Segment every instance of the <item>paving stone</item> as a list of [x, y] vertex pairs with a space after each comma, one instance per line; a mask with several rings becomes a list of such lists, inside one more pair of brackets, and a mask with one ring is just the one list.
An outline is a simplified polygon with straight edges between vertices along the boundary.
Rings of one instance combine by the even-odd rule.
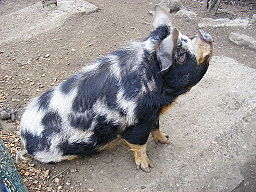
[[76, 0], [72, 1], [68, 0], [61, 0], [55, 8], [50, 10], [46, 7], [43, 7], [41, 2], [40, 2], [17, 11], [3, 16], [1, 16], [0, 23], [0, 43], [16, 40], [26, 40], [32, 37], [37, 35], [48, 31], [60, 26], [64, 24], [65, 20], [75, 14], [81, 13], [88, 14], [94, 12], [98, 10], [98, 8], [92, 4], [82, 0]]

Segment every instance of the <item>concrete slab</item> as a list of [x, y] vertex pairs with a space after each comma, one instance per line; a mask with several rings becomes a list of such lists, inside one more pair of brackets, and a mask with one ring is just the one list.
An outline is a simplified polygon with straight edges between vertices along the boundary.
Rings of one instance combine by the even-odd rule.
[[[240, 172], [243, 165], [255, 154], [256, 140], [256, 131], [255, 127], [256, 119], [256, 70], [248, 67], [230, 58], [221, 56], [215, 56], [212, 60], [209, 70], [204, 79], [187, 94], [182, 96], [177, 100], [177, 104], [166, 114], [160, 119], [160, 126], [163, 131], [169, 134], [172, 141], [172, 145], [166, 145], [156, 144], [150, 139], [148, 143], [148, 153], [149, 157], [155, 166], [150, 173], [145, 173], [141, 171], [136, 171], [132, 154], [124, 147], [120, 147], [114, 150], [104, 152], [95, 156], [79, 159], [73, 166], [66, 162], [60, 165], [64, 167], [68, 166], [79, 169], [79, 173], [74, 173], [70, 175], [70, 179], [78, 182], [82, 182], [84, 186], [95, 188], [96, 191], [141, 191], [145, 192], [154, 191], [162, 192], [177, 191], [187, 192], [196, 191], [206, 191], [210, 192], [221, 191], [225, 191], [229, 192], [236, 188], [243, 180], [243, 176]], [[111, 183], [111, 185], [106, 185], [106, 183]]]
[[238, 18], [231, 20], [233, 19], [225, 18], [214, 19], [210, 18], [203, 18], [202, 17], [201, 22], [198, 23], [198, 27], [200, 28], [205, 27], [215, 27], [213, 28], [220, 27], [241, 27], [245, 29], [248, 27], [250, 20], [249, 18]]
[[64, 23], [66, 19], [75, 14], [81, 13], [86, 14], [99, 10], [97, 7], [85, 1], [81, 0], [62, 0], [58, 2], [58, 7], [47, 7], [43, 8], [42, 3], [40, 2], [17, 11], [3, 16], [1, 16], [0, 23], [0, 43], [16, 40], [26, 40], [32, 37], [37, 35], [48, 31], [60, 26]]
[[242, 33], [232, 32], [229, 35], [229, 37], [230, 41], [231, 41], [237, 45], [242, 46], [249, 47], [251, 49], [256, 50], [256, 39], [252, 37]]
[[[214, 57], [205, 78], [187, 94], [180, 97], [177, 101], [177, 105], [167, 114], [161, 119], [161, 127], [171, 134], [171, 138], [173, 141], [174, 151], [172, 151], [174, 158], [169, 163], [163, 160], [163, 167], [168, 167], [172, 164], [168, 171], [168, 178], [175, 177], [176, 172], [177, 181], [171, 185], [178, 185], [181, 191], [231, 191], [234, 187], [244, 179], [240, 174], [240, 166], [244, 163], [254, 154], [256, 141], [256, 129], [249, 125], [252, 121], [255, 122], [256, 112], [256, 70], [243, 65], [232, 59], [227, 57]], [[162, 154], [167, 159], [171, 151], [167, 152]]]

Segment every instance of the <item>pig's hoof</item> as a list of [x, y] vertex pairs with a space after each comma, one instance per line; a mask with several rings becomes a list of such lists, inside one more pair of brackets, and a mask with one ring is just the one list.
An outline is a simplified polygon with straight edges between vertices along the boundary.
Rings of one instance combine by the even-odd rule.
[[153, 166], [149, 160], [147, 156], [142, 157], [142, 156], [140, 157], [136, 159], [135, 158], [136, 168], [139, 169], [140, 169], [145, 172], [150, 172], [150, 168], [153, 168]]
[[156, 143], [157, 142], [164, 144], [169, 144], [172, 142], [169, 140], [169, 136], [167, 134], [163, 133], [158, 129], [153, 131], [152, 132], [153, 139]]

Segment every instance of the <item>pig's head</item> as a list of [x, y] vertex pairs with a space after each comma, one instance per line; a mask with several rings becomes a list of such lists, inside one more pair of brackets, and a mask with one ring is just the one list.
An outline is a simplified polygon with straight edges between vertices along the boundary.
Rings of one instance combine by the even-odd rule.
[[[179, 95], [186, 92], [193, 86], [200, 81], [206, 72], [208, 68], [210, 59], [211, 59], [213, 46], [212, 45], [212, 37], [207, 33], [202, 30], [199, 30], [197, 35], [193, 37], [189, 37], [180, 33], [177, 29], [172, 26], [170, 26], [170, 34], [162, 41], [157, 49], [156, 53], [157, 57], [160, 67], [160, 73], [164, 77], [166, 88], [165, 86], [166, 91], [173, 95]], [[159, 26], [166, 25], [170, 25], [169, 16], [168, 12], [165, 8], [160, 6], [156, 6], [156, 9], [153, 23], [154, 29], [158, 28]]]

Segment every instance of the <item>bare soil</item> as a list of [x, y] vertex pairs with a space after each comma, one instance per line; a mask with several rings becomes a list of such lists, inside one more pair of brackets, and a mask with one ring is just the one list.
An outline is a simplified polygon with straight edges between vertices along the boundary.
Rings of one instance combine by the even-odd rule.
[[[78, 14], [68, 19], [63, 26], [25, 41], [18, 41], [1, 44], [0, 51], [0, 108], [6, 108], [15, 110], [20, 115], [30, 99], [40, 94], [61, 82], [90, 62], [103, 55], [123, 46], [129, 41], [145, 37], [152, 29], [151, 23], [152, 17], [149, 12], [158, 1], [135, 0], [131, 1], [125, 0], [90, 0], [89, 2], [99, 7], [99, 11], [88, 15]], [[31, 162], [16, 164], [28, 188], [32, 191], [102, 191], [94, 186], [88, 186], [86, 180], [90, 179], [94, 179], [93, 172], [100, 169], [104, 175], [105, 170], [115, 167], [119, 167], [121, 174], [117, 173], [116, 177], [125, 177], [125, 172], [131, 168], [133, 162], [131, 154], [127, 152], [127, 149], [121, 146], [117, 150], [104, 152], [106, 159], [100, 159], [104, 156], [100, 154], [92, 157], [85, 158], [74, 161], [50, 165], [46, 165], [32, 160]], [[246, 29], [236, 28], [205, 28], [211, 34], [214, 40], [214, 54], [226, 56], [233, 58], [253, 68], [256, 68], [256, 52], [252, 50], [234, 45], [228, 38], [228, 34], [233, 31], [241, 32], [256, 38], [256, 26], [254, 25]], [[251, 5], [241, 6], [241, 4], [232, 4], [222, 3], [219, 11], [217, 15], [213, 16], [205, 12], [202, 6], [202, 1], [182, 0], [188, 10], [194, 11], [201, 17], [224, 18], [222, 17], [234, 18], [239, 16], [244, 17], [250, 17], [256, 12]], [[0, 132], [0, 136], [9, 148], [13, 155], [20, 149], [20, 143], [17, 128], [19, 124], [19, 120], [12, 122], [0, 122], [3, 128]], [[4, 15], [18, 10], [27, 6], [31, 5], [35, 2], [31, 0], [16, 1], [16, 0], [0, 1], [0, 15]], [[195, 35], [197, 31], [197, 22], [182, 18], [177, 18], [173, 24], [183, 33], [189, 35]], [[113, 163], [111, 156], [117, 157], [119, 152], [128, 164], [123, 164]], [[89, 165], [94, 162], [106, 162], [99, 169]], [[109, 182], [105, 185], [112, 185], [110, 178], [97, 182]], [[118, 182], [114, 178], [112, 182]]]

